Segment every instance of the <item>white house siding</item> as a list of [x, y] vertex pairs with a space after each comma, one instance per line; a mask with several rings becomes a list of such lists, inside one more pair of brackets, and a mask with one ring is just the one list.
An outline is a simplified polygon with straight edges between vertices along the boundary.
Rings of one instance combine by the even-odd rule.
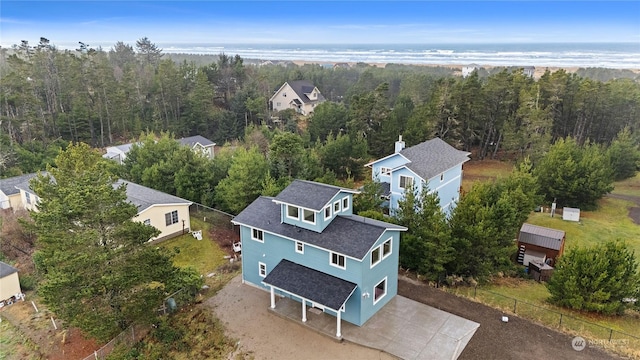
[[[157, 237], [151, 240], [158, 240], [180, 235], [184, 232], [187, 233], [191, 229], [189, 213], [189, 204], [179, 204], [175, 205], [158, 205], [152, 206], [142, 211], [136, 216], [132, 220], [144, 223], [146, 219], [150, 221], [150, 225], [155, 227], [161, 232]], [[178, 222], [168, 226], [166, 225], [165, 214], [170, 213], [176, 209], [178, 212]]]
[[0, 301], [6, 300], [17, 294], [21, 293], [21, 290], [19, 282], [19, 277], [17, 272], [15, 272], [0, 279]]
[[272, 102], [273, 110], [280, 111], [285, 110], [291, 108], [290, 103], [293, 99], [298, 99], [297, 95], [288, 83], [285, 83], [284, 85], [273, 98]]

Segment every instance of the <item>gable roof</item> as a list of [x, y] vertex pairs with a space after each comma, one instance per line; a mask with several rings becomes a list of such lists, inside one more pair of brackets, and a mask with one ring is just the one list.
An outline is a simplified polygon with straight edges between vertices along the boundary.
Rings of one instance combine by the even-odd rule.
[[310, 93], [316, 88], [310, 81], [306, 80], [297, 80], [293, 81], [287, 82], [293, 90], [303, 103], [308, 103], [316, 101], [324, 101], [324, 96], [318, 91], [318, 99], [310, 99], [306, 94]]
[[179, 142], [183, 145], [188, 145], [192, 147], [197, 144], [199, 144], [206, 147], [206, 146], [210, 146], [215, 145], [215, 143], [208, 139], [200, 135], [195, 135], [197, 136], [193, 136], [179, 139], [176, 140]]
[[126, 143], [128, 144], [124, 144], [113, 146], [107, 147], [107, 151], [110, 152], [114, 152], [111, 150], [116, 149], [123, 153], [128, 153], [133, 145], [135, 143]]
[[125, 180], [119, 179], [114, 183], [114, 187], [118, 187], [122, 184], [126, 184], [127, 186], [126, 190], [127, 200], [138, 207], [138, 212], [141, 212], [154, 205], [177, 204], [192, 204], [192, 202], [169, 194], [137, 184]]
[[519, 242], [539, 246], [550, 249], [560, 250], [566, 233], [563, 231], [524, 223], [521, 228], [518, 240]]
[[470, 160], [470, 153], [458, 150], [439, 138], [435, 138], [413, 146], [404, 149], [399, 153], [410, 161], [405, 166], [425, 180], [430, 179], [455, 166]]
[[29, 181], [37, 175], [37, 173], [32, 173], [9, 178], [0, 179], [0, 191], [6, 195], [11, 195], [16, 194], [20, 192], [19, 188], [16, 186], [24, 186], [24, 183], [28, 185]]
[[336, 277], [292, 262], [283, 258], [274, 269], [270, 271], [263, 281], [265, 283], [325, 306], [338, 311], [351, 295], [357, 286], [356, 284]]
[[273, 198], [261, 196], [252, 203], [231, 221], [235, 224], [241, 224], [302, 242], [357, 259], [362, 260], [380, 237], [388, 229], [402, 231], [408, 230], [404, 227], [355, 215], [346, 216], [342, 215], [336, 216], [326, 228], [320, 233], [281, 222], [281, 206], [275, 203]]
[[333, 198], [337, 194], [341, 191], [352, 193], [357, 193], [359, 192], [354, 190], [321, 183], [302, 180], [295, 180], [274, 198], [275, 203], [286, 203], [318, 211], [322, 210]]
[[0, 262], [0, 278], [3, 278], [14, 273], [18, 272], [18, 269], [5, 263], [1, 261]]

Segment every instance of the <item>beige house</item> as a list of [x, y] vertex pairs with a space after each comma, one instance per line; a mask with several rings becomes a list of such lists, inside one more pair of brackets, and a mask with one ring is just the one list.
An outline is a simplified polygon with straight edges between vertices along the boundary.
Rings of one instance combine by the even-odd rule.
[[15, 298], [21, 297], [22, 292], [19, 281], [18, 270], [15, 268], [5, 263], [0, 261], [0, 302], [9, 301], [15, 301]]
[[210, 140], [200, 135], [183, 138], [176, 140], [185, 146], [189, 146], [193, 151], [201, 153], [210, 159], [214, 159], [214, 148], [216, 144]]
[[[140, 222], [156, 227], [161, 232], [156, 238], [150, 239], [150, 241], [166, 239], [189, 232], [191, 228], [190, 224], [189, 207], [193, 202], [171, 195], [137, 184], [123, 180], [119, 180], [113, 185], [116, 187], [124, 183], [127, 187], [126, 192], [128, 201], [138, 207], [138, 213], [132, 220]], [[16, 186], [20, 192], [20, 197], [22, 202], [21, 207], [30, 210], [37, 211], [37, 203], [41, 200], [29, 186], [29, 179], [22, 182]]]
[[161, 240], [184, 234], [189, 232], [191, 228], [189, 212], [190, 201], [171, 195], [137, 184], [123, 180], [119, 180], [114, 186], [118, 186], [124, 182], [127, 186], [127, 198], [130, 202], [138, 207], [138, 213], [132, 220], [140, 222], [156, 227], [161, 232], [156, 238], [150, 239], [150, 241]]
[[21, 197], [21, 191], [15, 186], [22, 183], [27, 183], [32, 178], [36, 176], [36, 173], [32, 173], [28, 174], [10, 178], [0, 179], [0, 209], [13, 209], [13, 211], [25, 208], [23, 207], [24, 202]]
[[308, 115], [312, 113], [317, 105], [325, 101], [324, 97], [317, 88], [310, 81], [304, 80], [297, 80], [295, 81], [285, 82], [274, 94], [270, 99], [271, 108], [275, 111], [280, 111], [288, 109], [293, 109], [298, 113], [304, 115]]

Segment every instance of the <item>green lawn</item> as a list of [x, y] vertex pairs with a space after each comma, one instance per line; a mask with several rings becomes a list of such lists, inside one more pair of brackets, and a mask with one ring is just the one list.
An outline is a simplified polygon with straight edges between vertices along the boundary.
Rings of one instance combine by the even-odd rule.
[[216, 242], [211, 239], [209, 232], [211, 224], [202, 221], [191, 217], [191, 225], [192, 229], [202, 230], [203, 240], [196, 240], [191, 234], [186, 234], [161, 243], [159, 246], [169, 249], [177, 248], [180, 252], [174, 256], [174, 265], [181, 267], [190, 267], [196, 270], [199, 274], [204, 275], [214, 272], [221, 266], [228, 263], [230, 261], [224, 258], [225, 254], [219, 247]]
[[38, 349], [37, 345], [30, 340], [20, 331], [15, 327], [6, 319], [0, 319], [0, 359], [7, 360], [19, 360], [17, 359], [32, 360], [38, 359], [41, 357], [37, 353]]

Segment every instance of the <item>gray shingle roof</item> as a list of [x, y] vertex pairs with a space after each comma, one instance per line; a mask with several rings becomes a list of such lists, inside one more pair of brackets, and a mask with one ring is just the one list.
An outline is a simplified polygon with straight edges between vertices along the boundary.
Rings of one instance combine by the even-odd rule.
[[179, 139], [176, 140], [179, 142], [183, 145], [187, 145], [192, 147], [197, 143], [198, 143], [203, 146], [206, 146], [215, 145], [215, 143], [208, 139], [202, 136], [198, 135], [195, 135], [197, 136], [193, 136]]
[[403, 149], [400, 153], [411, 162], [405, 165], [415, 173], [425, 180], [432, 178], [453, 167], [461, 163], [468, 161], [470, 153], [458, 150], [439, 138], [435, 138], [411, 147]]
[[306, 94], [312, 92], [315, 87], [310, 81], [306, 80], [297, 80], [293, 81], [289, 81], [288, 83], [298, 96], [304, 103], [309, 103], [315, 101], [324, 101], [325, 99], [323, 95], [321, 94], [318, 95], [318, 99], [313, 100], [308, 98]]
[[3, 278], [16, 272], [18, 272], [18, 269], [5, 263], [0, 261], [0, 278]]
[[525, 243], [543, 247], [556, 250], [560, 250], [566, 233], [563, 231], [524, 223], [521, 228], [518, 240], [522, 243]]
[[320, 233], [284, 223], [281, 223], [280, 212], [282, 207], [271, 200], [274, 198], [260, 197], [246, 208], [231, 221], [236, 224], [241, 224], [289, 238], [354, 258], [362, 260], [378, 239], [387, 229], [406, 230], [404, 227], [354, 215], [348, 216], [338, 216]]
[[30, 173], [32, 174], [27, 174], [10, 178], [0, 179], [0, 189], [6, 196], [11, 195], [19, 193], [19, 189], [15, 187], [17, 186], [27, 184], [28, 186], [28, 182], [38, 174], [36, 173]]
[[171, 195], [137, 184], [120, 179], [114, 183], [114, 187], [120, 186], [123, 183], [127, 185], [126, 193], [127, 197], [127, 200], [138, 207], [138, 213], [154, 205], [163, 204], [192, 204], [192, 202], [175, 196]]
[[351, 193], [356, 193], [358, 192], [351, 189], [343, 188], [331, 185], [301, 180], [295, 180], [275, 197], [275, 201], [299, 206], [318, 211], [322, 210], [333, 198], [337, 194], [341, 191], [345, 191]]
[[263, 281], [265, 283], [312, 301], [321, 304], [334, 310], [339, 310], [351, 295], [357, 286], [356, 284], [333, 276], [292, 262], [284, 259], [267, 275]]

